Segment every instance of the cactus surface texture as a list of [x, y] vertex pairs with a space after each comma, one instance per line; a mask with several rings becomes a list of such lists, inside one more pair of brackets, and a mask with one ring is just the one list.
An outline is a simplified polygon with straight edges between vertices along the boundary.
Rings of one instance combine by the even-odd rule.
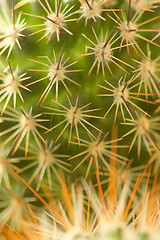
[[160, 0], [0, 0], [0, 239], [7, 240], [160, 240], [160, 105]]

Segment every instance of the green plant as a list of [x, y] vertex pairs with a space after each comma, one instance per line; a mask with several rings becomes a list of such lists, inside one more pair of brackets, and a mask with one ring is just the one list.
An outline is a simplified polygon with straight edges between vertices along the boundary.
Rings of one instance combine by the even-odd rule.
[[13, 0], [2, 0], [0, 4], [0, 152], [0, 239], [30, 239], [61, 240], [125, 240], [129, 239], [144, 240], [159, 240], [160, 236], [159, 226], [160, 220], [159, 210], [160, 204], [159, 174], [160, 146], [160, 105], [160, 85], [159, 30], [160, 18], [159, 13], [160, 1], [140, 0], [119, 1], [101, 0]]

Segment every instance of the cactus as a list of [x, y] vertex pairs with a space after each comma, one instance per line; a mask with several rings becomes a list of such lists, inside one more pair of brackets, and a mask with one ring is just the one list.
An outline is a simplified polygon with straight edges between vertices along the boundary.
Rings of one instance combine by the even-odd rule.
[[0, 235], [1, 239], [89, 240], [125, 240], [129, 239], [144, 240], [160, 240], [159, 226], [160, 220], [159, 210], [160, 204], [159, 191], [160, 131], [160, 72], [159, 43], [160, 31], [159, 0], [128, 0], [124, 1], [96, 0], [2, 0], [0, 4], [0, 157]]

